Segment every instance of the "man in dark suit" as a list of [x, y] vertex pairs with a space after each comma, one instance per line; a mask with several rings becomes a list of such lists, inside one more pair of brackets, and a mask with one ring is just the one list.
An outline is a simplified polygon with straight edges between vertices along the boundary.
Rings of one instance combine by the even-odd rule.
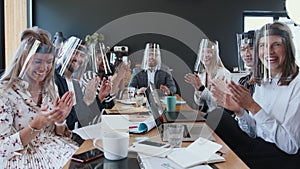
[[149, 85], [150, 83], [154, 84], [157, 89], [161, 89], [164, 94], [167, 95], [172, 95], [176, 93], [176, 88], [175, 83], [170, 72], [166, 69], [167, 70], [162, 70], [161, 58], [159, 45], [154, 43], [148, 43], [144, 52], [144, 56], [141, 67], [141, 71], [140, 71], [134, 75], [132, 77], [129, 84], [130, 87], [134, 87], [138, 89], [136, 93], [144, 93], [146, 89]]
[[[63, 45], [63, 50], [68, 52], [62, 52], [63, 54], [59, 58], [57, 62], [58, 66], [55, 71], [55, 82], [58, 88], [59, 95], [62, 96], [65, 92], [69, 91], [73, 91], [75, 97], [74, 99], [75, 101], [71, 111], [67, 119], [67, 124], [69, 129], [73, 130], [77, 126], [79, 127], [88, 125], [96, 121], [96, 118], [100, 118], [100, 114], [103, 106], [96, 95], [97, 86], [100, 81], [100, 78], [96, 78], [91, 80], [87, 85], [88, 87], [83, 94], [81, 87], [79, 83], [81, 72], [85, 69], [84, 66], [87, 61], [86, 51], [86, 47], [82, 43], [81, 45], [81, 40], [75, 37], [71, 37], [65, 45], [66, 48]], [[105, 85], [104, 85], [100, 91], [100, 93], [106, 93], [103, 91], [110, 91], [110, 80], [103, 79]], [[69, 47], [70, 46], [76, 49], [65, 49]], [[75, 52], [69, 52], [73, 50]]]

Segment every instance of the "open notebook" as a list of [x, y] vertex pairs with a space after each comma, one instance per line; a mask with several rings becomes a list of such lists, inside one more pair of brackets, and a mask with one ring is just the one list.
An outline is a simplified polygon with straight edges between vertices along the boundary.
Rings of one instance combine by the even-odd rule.
[[[179, 166], [178, 168], [187, 168], [199, 165], [210, 163], [222, 162], [226, 160], [221, 156], [215, 153], [221, 149], [222, 145], [200, 137], [195, 141], [185, 148], [174, 148], [176, 149], [169, 148], [157, 147], [148, 145], [140, 144], [135, 144], [128, 149], [131, 151], [137, 152], [143, 155], [140, 156], [145, 158], [141, 158], [142, 162], [146, 164], [146, 163], [150, 163], [154, 161], [158, 157], [163, 158], [159, 161], [166, 163], [174, 163]], [[171, 162], [167, 162], [170, 160]]]

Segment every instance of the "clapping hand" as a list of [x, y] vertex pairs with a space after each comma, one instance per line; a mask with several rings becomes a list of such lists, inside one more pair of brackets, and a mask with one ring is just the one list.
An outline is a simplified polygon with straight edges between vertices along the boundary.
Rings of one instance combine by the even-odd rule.
[[72, 108], [73, 104], [73, 92], [71, 92], [69, 91], [64, 94], [61, 99], [58, 98], [58, 96], [54, 102], [54, 108], [51, 110], [49, 110], [49, 106], [48, 105], [43, 107], [40, 109], [41, 113], [40, 113], [32, 120], [31, 125], [38, 129], [44, 128], [46, 125], [46, 124], [50, 122], [51, 123], [57, 122], [58, 123], [63, 123], [66, 118], [69, 114]]
[[241, 107], [245, 109], [250, 111], [251, 113], [255, 114], [261, 109], [260, 105], [257, 104], [252, 97], [250, 92], [249, 89], [248, 89], [241, 85], [235, 84], [232, 80], [228, 85], [228, 87], [230, 91], [232, 94], [232, 99]]
[[232, 99], [232, 95], [229, 90], [227, 84], [222, 80], [214, 80], [213, 83], [211, 90], [213, 96], [217, 104], [227, 109], [238, 113], [240, 110], [240, 106]]
[[59, 108], [57, 109], [59, 110], [54, 112], [56, 113], [50, 114], [54, 122], [61, 123], [64, 121], [69, 114], [72, 108], [74, 102], [73, 95], [74, 97], [74, 93], [70, 91], [68, 91], [60, 99], [57, 97], [54, 103], [55, 108]]
[[131, 63], [130, 61], [127, 63], [122, 62], [118, 67], [116, 72], [119, 80], [119, 78], [122, 79], [125, 77], [126, 73], [131, 71], [130, 69]]
[[100, 91], [98, 97], [101, 102], [103, 101], [105, 97], [107, 97], [110, 93], [112, 88], [111, 79], [111, 78], [106, 79], [105, 76], [102, 81]]
[[96, 77], [92, 79], [88, 82], [86, 87], [84, 93], [83, 99], [86, 104], [89, 105], [94, 101], [96, 94], [97, 89], [100, 82], [100, 79], [97, 75]]
[[196, 73], [192, 74], [193, 73], [189, 73], [185, 75], [184, 78], [185, 82], [190, 84], [196, 89], [198, 89], [203, 85], [200, 79]]

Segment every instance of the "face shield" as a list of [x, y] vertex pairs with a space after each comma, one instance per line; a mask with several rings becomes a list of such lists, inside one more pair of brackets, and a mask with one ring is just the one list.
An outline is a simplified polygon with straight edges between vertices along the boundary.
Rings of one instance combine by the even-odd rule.
[[256, 42], [254, 50], [254, 71], [253, 71], [255, 79], [261, 83], [266, 82], [270, 82], [276, 79], [280, 79], [280, 82], [284, 82], [291, 81], [292, 77], [296, 71], [294, 50], [290, 31], [288, 27], [285, 29], [284, 25], [280, 23], [275, 23], [271, 24], [266, 24], [261, 30], [257, 31], [255, 36], [256, 38]]
[[106, 55], [107, 51], [107, 49], [104, 44], [105, 43], [99, 43], [95, 44], [90, 44], [89, 46], [90, 60], [90, 70], [91, 70], [96, 73], [100, 75], [100, 74], [107, 75], [109, 76], [113, 74], [113, 73], [110, 66], [109, 62]]
[[74, 37], [70, 37], [64, 44], [61, 49], [60, 53], [59, 53], [57, 62], [57, 66], [60, 67], [59, 73], [62, 77], [66, 72], [70, 74], [71, 74], [71, 78], [79, 81], [81, 78], [83, 74], [86, 69], [87, 61], [88, 63], [87, 56], [87, 51], [85, 46], [81, 44], [82, 42], [83, 41], [78, 38]]
[[194, 66], [194, 72], [200, 72], [198, 73], [204, 72], [205, 69], [216, 67], [218, 66], [219, 54], [218, 42], [216, 40], [215, 42], [211, 41], [208, 39], [202, 39], [200, 43], [199, 48], [197, 59]]
[[141, 68], [143, 70], [159, 70], [161, 67], [161, 56], [159, 44], [151, 43], [147, 43], [144, 53], [144, 56], [142, 61]]
[[250, 31], [241, 34], [237, 34], [237, 42], [238, 56], [239, 72], [248, 72], [250, 71], [253, 64], [253, 47], [254, 35], [254, 31]]
[[38, 40], [37, 40], [33, 38], [29, 39], [25, 45], [23, 55], [26, 57], [22, 57], [24, 60], [24, 62], [20, 72], [18, 76], [21, 79], [26, 81], [30, 83], [42, 83], [46, 80], [50, 73], [52, 73], [55, 61], [54, 50], [53, 46], [43, 44]]

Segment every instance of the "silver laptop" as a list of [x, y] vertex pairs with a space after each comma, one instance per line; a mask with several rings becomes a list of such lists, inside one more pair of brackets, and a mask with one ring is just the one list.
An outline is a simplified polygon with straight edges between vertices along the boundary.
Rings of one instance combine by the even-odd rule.
[[[167, 123], [163, 124], [163, 120], [162, 115], [164, 112], [157, 91], [158, 90], [146, 90], [148, 105], [155, 120], [156, 124], [157, 127], [163, 141], [167, 141], [168, 136], [166, 130], [167, 132], [166, 128], [168, 127], [168, 124], [175, 124], [173, 123]], [[208, 126], [204, 123], [185, 123], [181, 122], [180, 124], [184, 124], [184, 136], [183, 141], [193, 141], [200, 137], [206, 138], [210, 140], [215, 140]]]

